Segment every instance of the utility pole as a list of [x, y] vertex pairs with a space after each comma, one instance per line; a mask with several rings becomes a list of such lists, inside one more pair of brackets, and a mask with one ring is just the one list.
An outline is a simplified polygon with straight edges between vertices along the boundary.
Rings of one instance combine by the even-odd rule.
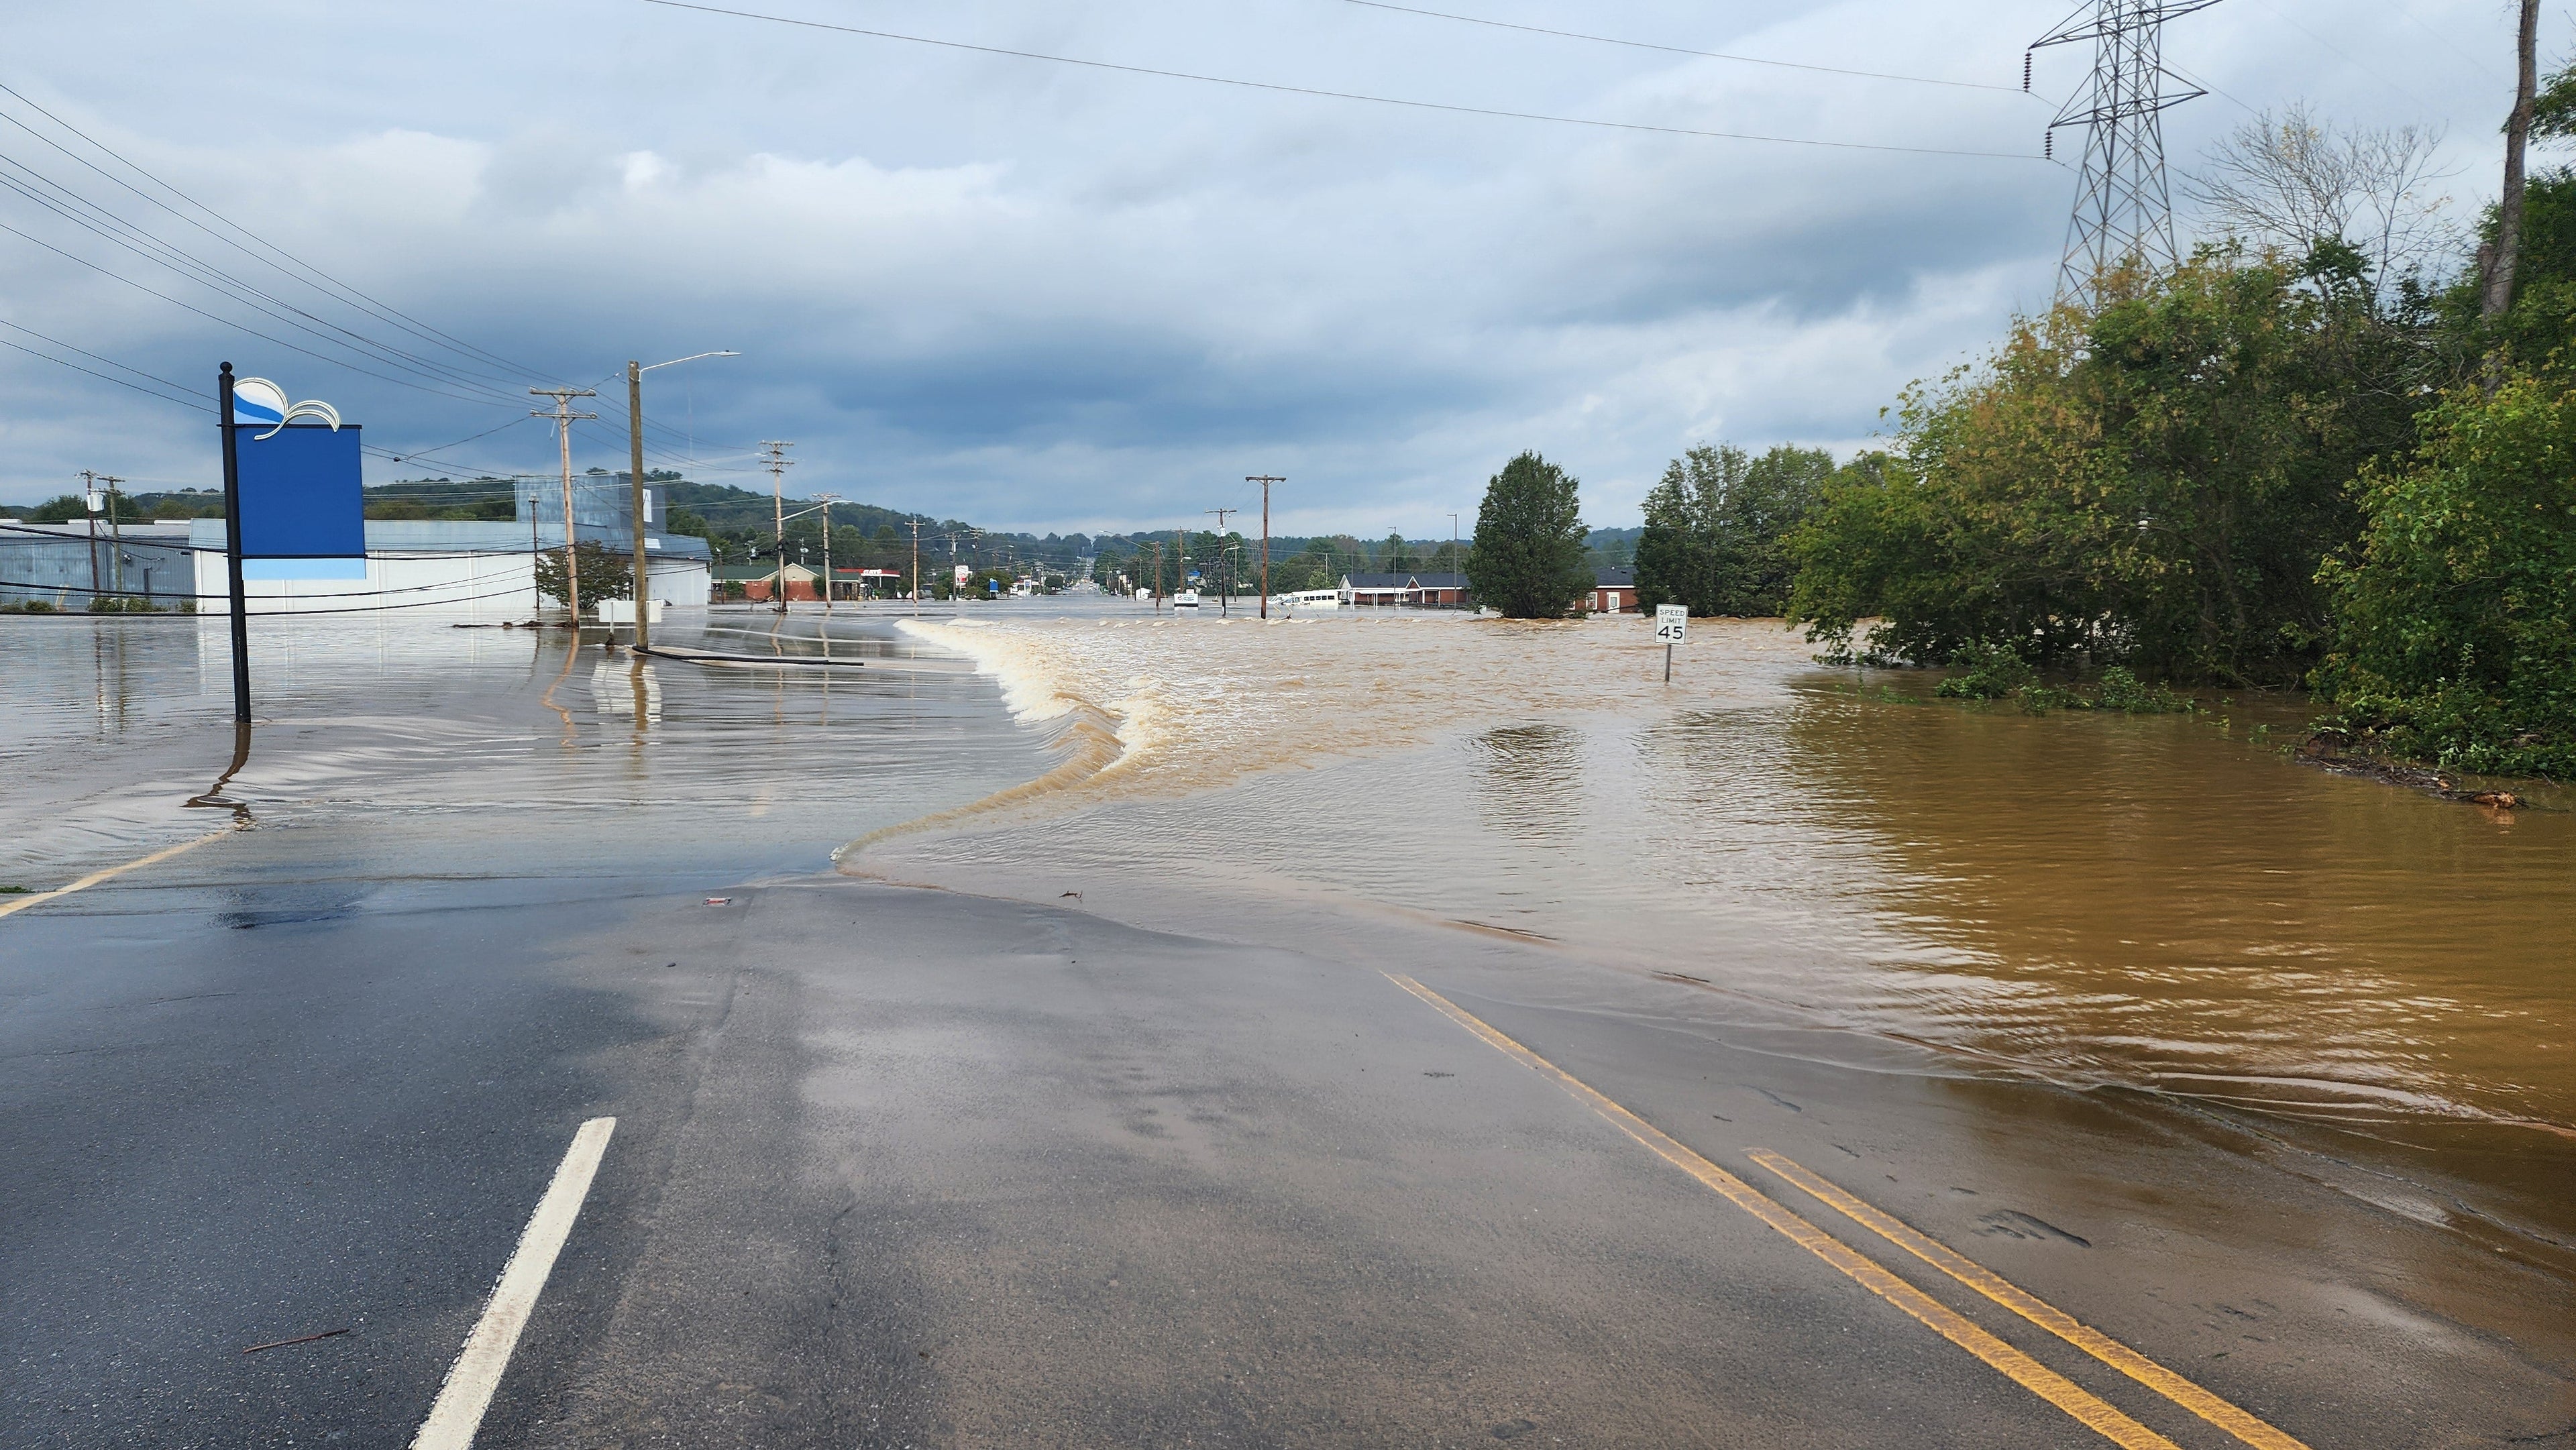
[[773, 475], [774, 513], [774, 532], [777, 560], [773, 577], [773, 612], [787, 613], [784, 542], [783, 471], [795, 462], [784, 457], [784, 449], [794, 446], [793, 442], [764, 440], [762, 446], [767, 452], [765, 465]]
[[[2094, 0], [2090, 6], [2031, 44], [2030, 50], [2086, 40], [2095, 43], [2094, 64], [2086, 88], [2069, 99], [2048, 125], [2047, 150], [2053, 155], [2053, 131], [2081, 123], [2086, 127], [2086, 142], [2060, 269], [2059, 295], [2064, 301], [2090, 298], [2098, 278], [2128, 263], [2166, 272], [2178, 264], [2160, 120], [2161, 111], [2206, 93], [2161, 66], [2161, 33], [2164, 22], [2206, 8], [2218, 0]], [[2025, 90], [2030, 79], [2026, 54]]]
[[646, 503], [643, 463], [643, 425], [640, 396], [640, 373], [706, 357], [739, 355], [731, 350], [719, 350], [647, 366], [631, 358], [628, 366], [631, 504], [633, 517], [633, 550], [634, 598], [636, 609], [633, 643], [638, 650], [649, 648], [649, 567], [645, 541]]
[[1162, 547], [1157, 539], [1151, 545], [1154, 559], [1151, 597], [1157, 614], [1162, 613]]
[[1262, 488], [1262, 540], [1260, 562], [1261, 618], [1268, 619], [1267, 605], [1270, 594], [1268, 578], [1270, 521], [1269, 510], [1271, 485], [1287, 481], [1282, 476], [1247, 476], [1246, 481], [1259, 483]]
[[596, 413], [573, 413], [569, 407], [571, 398], [597, 396], [594, 389], [551, 389], [529, 388], [530, 395], [555, 398], [555, 411], [532, 410], [532, 416], [553, 419], [558, 424], [565, 531], [564, 552], [567, 583], [567, 602], [574, 631], [573, 646], [577, 651], [580, 641], [580, 608], [572, 485], [572, 468], [569, 447], [569, 430], [573, 421], [595, 419]]
[[1453, 510], [1450, 514], [1453, 526], [1451, 571], [1458, 586], [1454, 592], [1457, 604], [1463, 608], [1464, 596], [1463, 559], [1459, 539], [1459, 514]]
[[921, 593], [920, 556], [919, 546], [921, 522], [918, 518], [907, 521], [911, 531], [912, 580], [911, 585], [913, 617], [919, 618], [920, 614]]
[[[1226, 518], [1229, 514], [1242, 511], [1238, 508], [1221, 508], [1202, 511], [1217, 517], [1217, 532], [1222, 546]], [[1230, 595], [1232, 582], [1230, 574], [1225, 584], [1221, 588], [1221, 617], [1230, 616]]]
[[832, 503], [838, 500], [838, 495], [826, 493], [818, 496], [822, 506], [822, 520], [826, 569], [824, 573], [824, 592], [825, 614], [831, 616], [833, 599], [836, 587], [832, 563], [832, 530], [830, 508]]
[[[649, 567], [645, 536], [646, 516], [640, 383], [642, 369], [639, 359], [631, 359], [627, 370], [629, 419], [632, 556], [633, 647], [639, 650], [649, 648]], [[642, 711], [638, 711], [638, 725], [642, 725]]]
[[96, 547], [96, 523], [103, 501], [96, 486], [96, 475], [94, 470], [81, 470], [85, 483], [83, 499], [87, 525], [89, 562], [92, 581], [89, 594], [93, 600], [102, 597], [100, 588], [102, 579]]
[[121, 545], [121, 522], [116, 505], [116, 485], [128, 480], [111, 475], [97, 475], [97, 483], [105, 487], [108, 518], [111, 525], [111, 567], [112, 587], [122, 606], [123, 593], [121, 577], [122, 554]]

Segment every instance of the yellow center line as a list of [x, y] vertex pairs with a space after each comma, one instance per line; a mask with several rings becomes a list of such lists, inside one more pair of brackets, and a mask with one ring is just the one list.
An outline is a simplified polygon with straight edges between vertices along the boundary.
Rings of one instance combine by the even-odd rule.
[[2040, 1299], [1774, 1151], [1751, 1150], [1753, 1160], [1858, 1223], [2000, 1305], [2147, 1386], [2258, 1450], [2309, 1450], [2299, 1440]]
[[1623, 1132], [1742, 1209], [2026, 1389], [2127, 1450], [2180, 1450], [2170, 1441], [1980, 1327], [1700, 1155], [1506, 1035], [1409, 977], [1386, 973], [1389, 979], [1499, 1050], [1551, 1080]]
[[57, 889], [14, 898], [0, 904], [0, 918], [87, 888], [127, 872], [163, 861], [232, 833], [237, 828], [227, 827], [203, 836], [165, 848], [132, 861], [93, 872]]

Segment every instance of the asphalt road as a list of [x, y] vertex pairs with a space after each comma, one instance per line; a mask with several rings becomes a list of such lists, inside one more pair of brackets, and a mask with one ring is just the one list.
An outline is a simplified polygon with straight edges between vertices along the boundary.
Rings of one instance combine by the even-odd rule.
[[1839, 1215], [1747, 1155], [1774, 1149], [2310, 1446], [2576, 1444], [2576, 1296], [2565, 1273], [2428, 1224], [2226, 1126], [2096, 1094], [1862, 1072], [1728, 1047], [1645, 1016], [1531, 1004], [1470, 961], [1399, 968], [2064, 1383], [2055, 1404], [1650, 1147], [1576, 1095], [1366, 964], [1156, 936], [1079, 913], [843, 880], [464, 882], [302, 887], [272, 871], [227, 880], [227, 844], [0, 922], [0, 1445], [406, 1445], [580, 1123], [614, 1115], [617, 1133], [475, 1443], [486, 1446], [1367, 1445], [2067, 1446], [2110, 1443], [2061, 1407], [2091, 1397], [2182, 1447], [2242, 1442]]

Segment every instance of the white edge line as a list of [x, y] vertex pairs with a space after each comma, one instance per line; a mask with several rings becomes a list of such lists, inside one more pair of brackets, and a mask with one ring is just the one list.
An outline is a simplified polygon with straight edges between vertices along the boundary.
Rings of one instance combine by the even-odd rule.
[[612, 1116], [589, 1119], [579, 1129], [505, 1268], [485, 1309], [450, 1370], [433, 1407], [411, 1442], [412, 1450], [468, 1450], [555, 1261], [576, 1220], [617, 1121]]

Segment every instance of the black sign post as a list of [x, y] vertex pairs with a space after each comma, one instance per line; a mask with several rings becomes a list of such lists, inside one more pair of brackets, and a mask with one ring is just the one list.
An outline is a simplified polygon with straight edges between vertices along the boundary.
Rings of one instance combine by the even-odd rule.
[[219, 404], [218, 421], [221, 437], [226, 516], [231, 650], [236, 725], [245, 726], [252, 722], [246, 604], [243, 563], [243, 513], [234, 414], [234, 376], [231, 362], [221, 363], [218, 379]]

